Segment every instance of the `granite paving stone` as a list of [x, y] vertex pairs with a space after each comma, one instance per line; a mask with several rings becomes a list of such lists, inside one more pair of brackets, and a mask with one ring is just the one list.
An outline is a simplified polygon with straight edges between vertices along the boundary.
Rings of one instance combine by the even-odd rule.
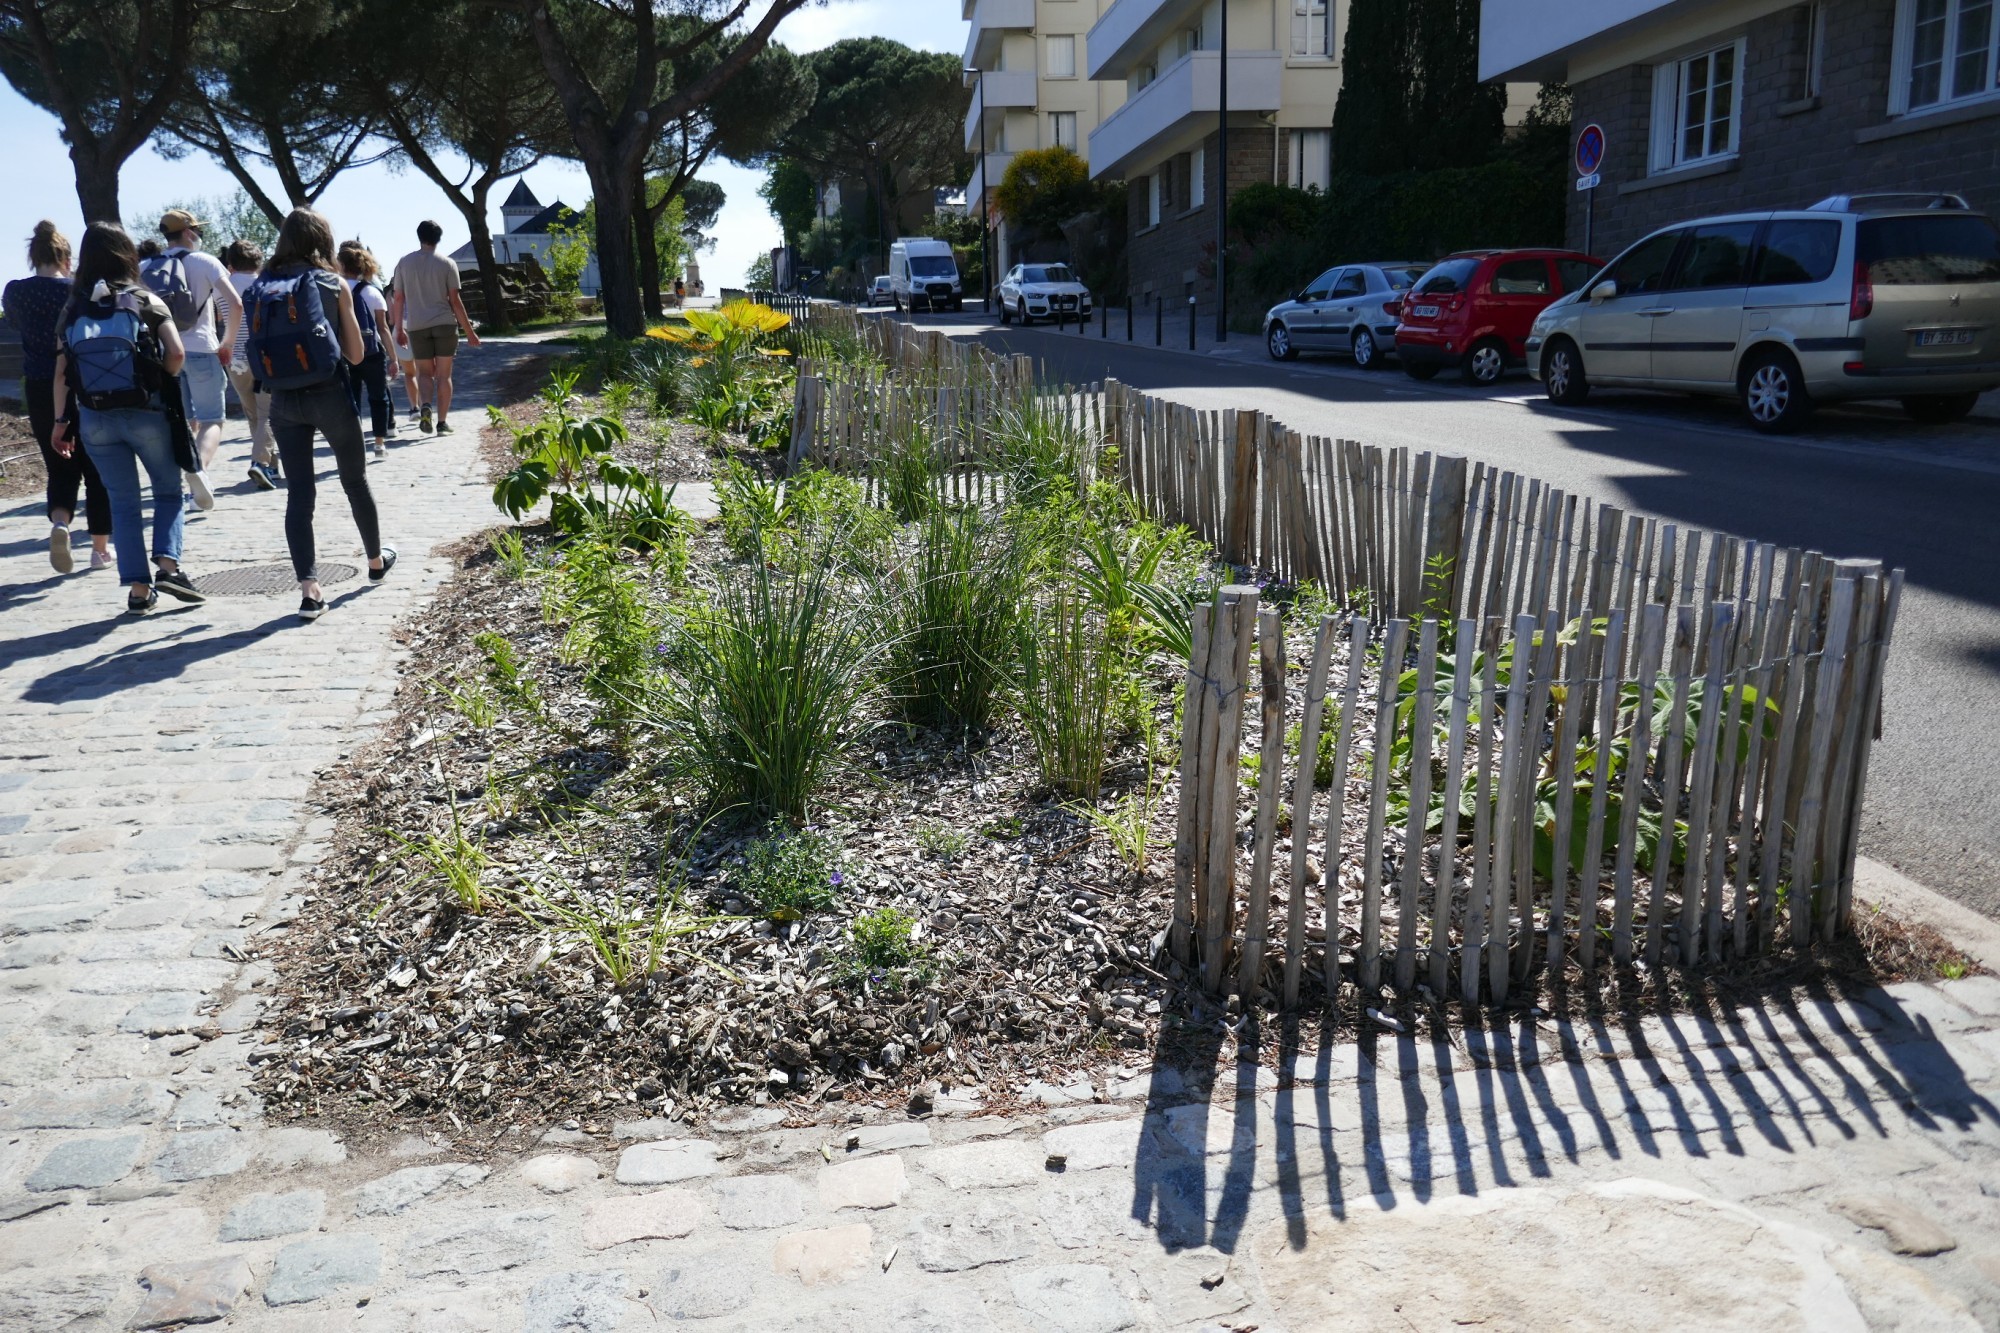
[[303, 1303], [374, 1286], [381, 1274], [381, 1246], [374, 1236], [363, 1234], [329, 1235], [292, 1243], [278, 1252], [271, 1275], [264, 1284], [263, 1299], [272, 1306]]
[[214, 1322], [228, 1317], [253, 1283], [252, 1267], [241, 1257], [227, 1256], [200, 1262], [153, 1265], [140, 1273], [139, 1284], [145, 1294], [130, 1326], [136, 1329], [166, 1328]]
[[238, 1201], [224, 1217], [219, 1228], [218, 1239], [223, 1242], [264, 1240], [314, 1230], [325, 1215], [326, 1200], [324, 1192], [317, 1189], [303, 1189], [284, 1193], [262, 1193], [250, 1195]]
[[142, 1135], [134, 1133], [101, 1138], [71, 1139], [57, 1143], [24, 1182], [29, 1191], [41, 1191], [102, 1187], [121, 1179], [133, 1169], [144, 1139]]
[[630, 1283], [622, 1271], [567, 1272], [540, 1279], [528, 1290], [522, 1322], [523, 1333], [607, 1333], [619, 1327], [629, 1307], [625, 1298]]

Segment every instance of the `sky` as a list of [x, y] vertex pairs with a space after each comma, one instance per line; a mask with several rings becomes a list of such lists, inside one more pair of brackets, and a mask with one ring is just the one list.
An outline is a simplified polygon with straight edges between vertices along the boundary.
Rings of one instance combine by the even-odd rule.
[[[25, 246], [37, 220], [48, 216], [73, 240], [82, 230], [72, 172], [57, 120], [0, 82], [0, 180], [15, 183], [0, 193], [0, 277], [25, 271]], [[462, 217], [437, 188], [419, 174], [378, 163], [341, 173], [319, 203], [342, 239], [358, 236], [388, 262], [415, 246], [414, 231], [419, 221], [432, 217], [445, 228], [444, 249], [454, 249], [468, 238]], [[795, 13], [780, 26], [777, 39], [798, 51], [814, 50], [853, 36], [886, 35], [921, 49], [961, 52], [967, 34], [959, 0], [833, 0]], [[777, 225], [756, 192], [763, 173], [726, 163], [713, 163], [701, 175], [723, 187], [727, 201], [714, 233], [717, 245], [699, 258], [708, 289], [740, 284], [752, 260], [781, 242]], [[233, 178], [201, 153], [170, 162], [147, 147], [127, 162], [121, 178], [121, 206], [128, 219], [159, 211], [179, 198], [231, 196], [238, 187]], [[524, 174], [530, 188], [545, 205], [559, 199], [581, 209], [591, 193], [580, 164], [547, 161]], [[507, 182], [493, 192], [491, 227], [501, 230], [498, 206], [513, 186]]]

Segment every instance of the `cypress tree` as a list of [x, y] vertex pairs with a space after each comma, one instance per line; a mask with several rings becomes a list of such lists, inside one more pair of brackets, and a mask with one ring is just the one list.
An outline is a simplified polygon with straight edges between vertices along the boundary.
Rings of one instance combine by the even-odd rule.
[[1410, 129], [1410, 99], [1413, 76], [1410, 13], [1413, 7], [1402, 0], [1351, 0], [1342, 53], [1342, 82], [1332, 125], [1333, 159], [1336, 171], [1365, 175], [1386, 175], [1407, 166], [1404, 152]]
[[1490, 160], [1504, 136], [1505, 86], [1478, 83], [1479, 0], [1352, 0], [1342, 58], [1342, 85], [1333, 123], [1334, 161], [1338, 171], [1368, 176], [1478, 164]]

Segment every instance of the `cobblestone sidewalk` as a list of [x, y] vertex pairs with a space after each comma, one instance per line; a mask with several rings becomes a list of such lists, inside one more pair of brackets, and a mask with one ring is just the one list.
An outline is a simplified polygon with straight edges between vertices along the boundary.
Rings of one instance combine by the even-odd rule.
[[[387, 584], [329, 584], [331, 611], [312, 627], [294, 622], [291, 595], [225, 597], [128, 621], [110, 575], [50, 575], [37, 504], [0, 513], [0, 1329], [112, 1330], [200, 1324], [275, 1330], [794, 1330], [1014, 1331], [1612, 1328], [1965, 1329], [2000, 1326], [2000, 987], [1992, 977], [1601, 1029], [1543, 1022], [1448, 1044], [1384, 1036], [1285, 1062], [1286, 1080], [1244, 1057], [1212, 1088], [1137, 1064], [1096, 1085], [1036, 1088], [1037, 1114], [981, 1115], [976, 1100], [945, 1097], [925, 1120], [882, 1112], [798, 1130], [755, 1108], [695, 1131], [656, 1120], [556, 1124], [515, 1144], [406, 1137], [364, 1154], [325, 1130], [270, 1126], [248, 1090], [264, 931], [281, 927], [322, 830], [300, 814], [311, 778], [383, 720], [401, 662], [391, 632], [449, 573], [432, 548], [492, 521], [467, 410], [467, 430], [448, 440], [407, 440], [370, 471], [400, 563]], [[195, 575], [282, 561], [281, 499], [242, 484], [190, 529], [186, 561]], [[362, 566], [337, 485], [322, 489], [323, 558]], [[464, 362], [472, 404], [520, 349], [493, 345]], [[248, 446], [232, 436], [220, 478], [239, 477]]]

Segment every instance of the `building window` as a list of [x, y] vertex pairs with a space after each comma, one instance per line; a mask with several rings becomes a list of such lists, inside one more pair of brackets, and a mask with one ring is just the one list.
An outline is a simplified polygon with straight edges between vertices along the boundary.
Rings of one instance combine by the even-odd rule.
[[1726, 45], [1655, 68], [1653, 170], [1659, 171], [1730, 156], [1737, 152], [1739, 123], [1737, 111], [1744, 43], [1740, 38]]
[[1159, 172], [1147, 177], [1147, 223], [1149, 227], [1159, 225], [1161, 220], [1163, 179]]
[[1896, 75], [1891, 110], [1897, 112], [1914, 111], [1991, 95], [2000, 89], [2000, 19], [1995, 0], [1902, 0], [1898, 7], [1896, 43]]
[[1076, 78], [1076, 39], [1074, 35], [1063, 35], [1046, 37], [1047, 76], [1053, 78]]
[[1327, 58], [1332, 54], [1331, 37], [1332, 7], [1327, 0], [1293, 0], [1291, 54], [1296, 57]]
[[1800, 100], [1819, 96], [1820, 91], [1822, 62], [1824, 46], [1825, 17], [1823, 4], [1816, 2], [1801, 6], [1798, 11], [1797, 48], [1802, 61], [1799, 81], [1793, 95]]
[[1053, 112], [1049, 114], [1051, 146], [1061, 146], [1076, 152], [1079, 148], [1078, 137], [1078, 121], [1076, 112]]
[[1290, 154], [1289, 183], [1293, 188], [1326, 191], [1329, 185], [1331, 145], [1330, 129], [1292, 130], [1290, 136]]
[[1201, 207], [1205, 201], [1205, 148], [1195, 148], [1189, 156], [1189, 205], [1190, 209]]

